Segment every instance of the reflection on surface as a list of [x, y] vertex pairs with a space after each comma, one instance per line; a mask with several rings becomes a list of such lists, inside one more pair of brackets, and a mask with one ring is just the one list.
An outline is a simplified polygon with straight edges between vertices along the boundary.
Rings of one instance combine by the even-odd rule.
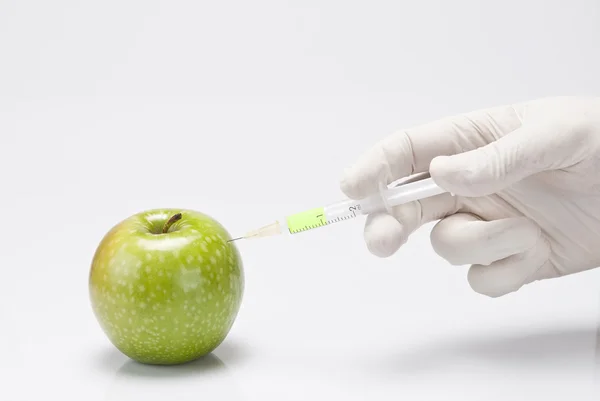
[[536, 331], [512, 333], [481, 333], [476, 336], [451, 338], [447, 340], [417, 347], [392, 357], [385, 365], [396, 373], [405, 374], [414, 374], [425, 371], [462, 368], [466, 369], [485, 366], [510, 366], [511, 369], [572, 375], [578, 372], [589, 377], [591, 369], [598, 371], [598, 353], [600, 338], [597, 325], [584, 327], [536, 329]]
[[107, 391], [104, 399], [108, 401], [159, 400], [171, 399], [181, 401], [193, 400], [197, 401], [202, 399], [221, 400], [243, 399], [233, 379], [231, 372], [222, 360], [212, 353], [202, 358], [186, 364], [171, 366], [158, 366], [141, 364], [128, 359], [117, 371]]

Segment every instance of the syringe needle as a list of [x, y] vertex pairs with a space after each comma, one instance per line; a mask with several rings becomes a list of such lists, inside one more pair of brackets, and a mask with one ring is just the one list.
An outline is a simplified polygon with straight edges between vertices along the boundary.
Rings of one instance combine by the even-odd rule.
[[242, 236], [226, 241], [228, 242], [237, 241], [241, 239], [246, 239], [259, 238], [281, 234], [282, 230], [279, 221], [260, 228], [252, 231], [248, 232]]

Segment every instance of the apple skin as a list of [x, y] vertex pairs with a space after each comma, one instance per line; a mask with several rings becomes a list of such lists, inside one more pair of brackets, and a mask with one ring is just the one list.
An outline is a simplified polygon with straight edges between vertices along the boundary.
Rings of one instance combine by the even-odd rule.
[[[117, 224], [105, 235], [94, 254], [89, 277], [89, 294], [94, 314], [104, 332], [117, 349], [132, 359], [145, 364], [169, 365], [185, 363], [199, 358], [213, 351], [227, 336], [238, 314], [244, 291], [243, 264], [238, 250], [227, 231], [214, 219], [200, 212], [182, 209], [155, 209], [136, 214]], [[173, 223], [165, 234], [161, 232], [166, 221], [181, 212], [181, 219]]]

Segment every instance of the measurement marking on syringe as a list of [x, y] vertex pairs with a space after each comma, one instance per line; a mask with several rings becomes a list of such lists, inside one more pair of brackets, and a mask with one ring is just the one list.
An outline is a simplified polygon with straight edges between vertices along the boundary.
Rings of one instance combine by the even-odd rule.
[[327, 223], [322, 223], [324, 224], [317, 225], [313, 225], [307, 226], [293, 230], [290, 229], [289, 231], [291, 234], [295, 234], [301, 232], [306, 231], [320, 227], [327, 225]]
[[340, 216], [326, 223], [329, 224], [330, 224], [338, 222], [344, 220], [346, 220], [354, 218], [356, 216]]
[[323, 207], [311, 209], [306, 211], [294, 214], [287, 217], [287, 228], [289, 233], [294, 234], [329, 225], [354, 218], [360, 213], [361, 207], [359, 204], [352, 204], [352, 205], [343, 209], [333, 210], [329, 210]]
[[325, 226], [329, 225], [345, 220], [353, 219], [357, 215], [353, 214], [352, 216], [349, 215], [336, 217], [335, 219], [327, 221], [319, 220], [319, 222], [315, 224], [308, 224], [301, 227], [293, 228], [289, 228], [288, 231], [292, 234], [294, 234]]

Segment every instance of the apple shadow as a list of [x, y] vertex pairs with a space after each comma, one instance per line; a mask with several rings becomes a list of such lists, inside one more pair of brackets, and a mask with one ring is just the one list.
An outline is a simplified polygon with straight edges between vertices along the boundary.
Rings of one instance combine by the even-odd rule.
[[125, 362], [116, 373], [118, 377], [129, 378], [150, 378], [154, 379], [161, 378], [179, 378], [192, 375], [202, 375], [208, 373], [226, 369], [226, 366], [219, 358], [211, 353], [196, 360], [187, 363], [176, 365], [156, 365], [144, 364], [131, 360]]
[[93, 359], [93, 369], [106, 374], [115, 374], [118, 376], [141, 377], [166, 377], [171, 376], [178, 377], [184, 375], [201, 375], [208, 372], [222, 370], [227, 366], [234, 366], [242, 361], [248, 355], [242, 345], [236, 342], [230, 340], [226, 340], [218, 347], [213, 352], [193, 361], [187, 363], [176, 365], [160, 365], [142, 364], [131, 359], [122, 353], [112, 345], [106, 346], [99, 350]]
[[514, 333], [482, 334], [475, 336], [456, 338], [421, 346], [386, 357], [381, 366], [388, 371], [409, 375], [413, 375], [430, 371], [440, 371], [459, 368], [473, 362], [478, 362], [488, 365], [514, 367], [529, 369], [546, 369], [550, 368], [563, 369], [566, 374], [574, 374], [578, 368], [585, 369], [588, 375], [591, 366], [594, 370], [594, 379], [600, 383], [600, 329], [592, 326], [567, 328], [550, 328], [546, 330]]
[[212, 371], [224, 370], [226, 367], [225, 363], [213, 353], [208, 354], [193, 361], [176, 365], [154, 365], [141, 363], [131, 359], [119, 351], [115, 348], [110, 348], [102, 351], [96, 359], [96, 367], [104, 372], [116, 372], [116, 377], [143, 378], [180, 377], [194, 375], [202, 375]]
[[112, 345], [111, 346], [107, 346], [100, 350], [95, 358], [93, 358], [95, 368], [104, 373], [112, 374], [120, 368], [126, 362], [131, 360]]
[[[239, 344], [229, 340], [226, 340], [210, 353], [193, 361], [175, 365], [160, 365], [144, 364], [125, 357], [126, 360], [115, 374], [119, 377], [140, 378], [180, 378], [188, 376], [200, 376], [227, 370], [229, 366], [239, 363], [243, 358], [245, 354], [243, 349]], [[105, 357], [111, 361], [117, 359], [114, 355]]]
[[219, 345], [212, 353], [229, 366], [237, 365], [241, 363], [250, 356], [248, 352], [250, 348], [245, 346], [237, 340], [227, 339]]
[[212, 352], [193, 361], [176, 365], [153, 365], [140, 363], [129, 359], [117, 370], [113, 379], [105, 391], [104, 401], [122, 401], [136, 399], [176, 399], [180, 401], [195, 400], [199, 398], [198, 394], [202, 394], [214, 401], [237, 399], [241, 399], [241, 393], [234, 374], [222, 360]]

